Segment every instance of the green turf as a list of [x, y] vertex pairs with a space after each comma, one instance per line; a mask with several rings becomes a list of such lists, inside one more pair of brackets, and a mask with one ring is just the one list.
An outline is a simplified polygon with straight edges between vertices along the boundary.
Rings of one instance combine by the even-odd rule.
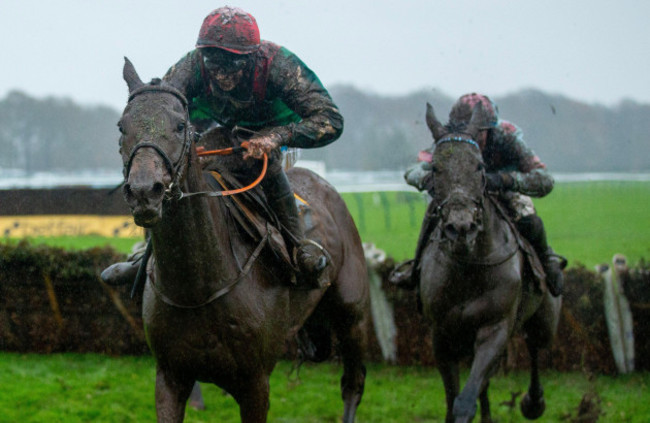
[[[45, 422], [79, 423], [84, 422], [155, 422], [154, 395], [155, 365], [151, 357], [124, 357], [114, 358], [98, 355], [61, 354], [43, 355], [0, 353], [0, 385], [3, 393], [0, 397], [0, 422], [40, 423]], [[432, 368], [404, 367], [369, 364], [365, 392], [357, 417], [357, 423], [443, 422], [445, 410], [443, 386], [438, 371]], [[599, 423], [646, 422], [650, 413], [650, 395], [647, 390], [650, 374], [640, 373], [620, 377], [597, 376], [592, 380], [582, 373], [542, 372], [547, 408], [541, 421], [562, 422], [576, 416], [578, 405], [585, 394], [597, 394], [602, 414]], [[302, 365], [298, 378], [292, 370], [293, 362], [279, 362], [271, 378], [271, 407], [268, 421], [280, 423], [340, 422], [342, 411], [339, 384], [342, 368], [336, 363]], [[529, 381], [527, 372], [513, 372], [507, 375], [499, 374], [492, 379], [490, 390], [493, 416], [500, 422], [524, 422], [517, 405], [513, 408], [503, 403], [511, 399], [511, 393], [525, 391]], [[238, 408], [234, 400], [214, 385], [201, 385], [207, 409], [203, 412], [188, 408], [186, 422], [239, 422]]]
[[[552, 193], [546, 197], [534, 200], [538, 213], [544, 219], [550, 245], [559, 253], [565, 255], [573, 267], [579, 263], [591, 268], [602, 262], [610, 262], [614, 253], [624, 253], [633, 264], [643, 258], [650, 259], [650, 182], [581, 182], [577, 183], [558, 183]], [[342, 194], [356, 222], [364, 242], [372, 242], [398, 260], [409, 258], [413, 255], [422, 218], [426, 208], [426, 195], [415, 193], [393, 192], [367, 193]]]

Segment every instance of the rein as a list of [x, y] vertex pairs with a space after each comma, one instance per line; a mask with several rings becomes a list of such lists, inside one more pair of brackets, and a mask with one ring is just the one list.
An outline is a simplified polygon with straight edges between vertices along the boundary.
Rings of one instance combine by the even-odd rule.
[[[263, 179], [266, 174], [268, 166], [268, 155], [263, 153], [263, 166], [259, 176], [249, 185], [241, 188], [223, 191], [206, 191], [190, 193], [185, 193], [178, 187], [187, 161], [183, 159], [188, 157], [193, 138], [189, 124], [185, 124], [183, 149], [177, 161], [174, 164], [164, 150], [154, 143], [148, 142], [137, 143], [132, 150], [127, 163], [124, 168], [125, 180], [130, 173], [131, 167], [136, 154], [141, 148], [151, 148], [156, 151], [163, 161], [172, 178], [171, 182], [165, 190], [165, 199], [173, 199], [175, 196], [177, 200], [193, 196], [222, 197], [243, 193], [256, 187]], [[184, 108], [186, 123], [189, 122], [189, 116], [188, 101], [182, 93], [173, 87], [164, 85], [147, 85], [133, 90], [128, 99], [129, 103], [138, 95], [151, 92], [162, 92], [174, 95], [180, 100]], [[197, 156], [226, 155], [242, 152], [247, 149], [249, 145], [248, 141], [244, 141], [237, 147], [231, 147], [223, 149], [197, 152]], [[245, 130], [243, 128], [235, 127], [233, 131]]]
[[154, 282], [153, 278], [149, 278], [150, 285], [163, 302], [174, 307], [184, 309], [195, 309], [203, 307], [211, 303], [229, 293], [236, 284], [240, 282], [243, 277], [248, 273], [264, 247], [268, 241], [270, 236], [270, 231], [268, 231], [251, 254], [243, 267], [237, 276], [223, 287], [214, 292], [211, 296], [201, 303], [195, 304], [181, 304], [171, 299], [160, 290]]
[[[179, 198], [180, 199], [186, 198], [192, 196], [201, 195], [211, 197], [221, 197], [233, 195], [245, 192], [250, 190], [257, 186], [262, 180], [266, 174], [268, 166], [268, 155], [264, 152], [263, 159], [263, 166], [259, 176], [249, 185], [241, 188], [223, 191], [206, 191], [190, 193], [185, 193], [181, 192]], [[239, 147], [232, 147], [216, 150], [202, 151], [198, 151], [197, 156], [202, 157], [216, 155], [227, 155], [242, 151], [248, 148], [248, 141], [243, 141]]]

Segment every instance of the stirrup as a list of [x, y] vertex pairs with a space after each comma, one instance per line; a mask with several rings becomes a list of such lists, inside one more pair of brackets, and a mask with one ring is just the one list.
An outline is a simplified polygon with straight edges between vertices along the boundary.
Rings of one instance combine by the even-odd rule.
[[[330, 282], [324, 275], [324, 270], [331, 261], [331, 257], [325, 248], [318, 243], [310, 239], [305, 238], [298, 243], [293, 249], [292, 259], [298, 271], [297, 280], [307, 282], [299, 285], [306, 285], [310, 288], [314, 289], [329, 286]], [[320, 254], [315, 263], [309, 263], [310, 268], [305, 268], [306, 264], [304, 260], [299, 258], [300, 253], [307, 254], [303, 249], [310, 246], [316, 247]]]

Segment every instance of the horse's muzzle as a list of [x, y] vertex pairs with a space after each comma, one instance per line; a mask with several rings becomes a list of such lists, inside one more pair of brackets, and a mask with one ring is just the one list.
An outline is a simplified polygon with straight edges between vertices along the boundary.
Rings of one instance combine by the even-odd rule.
[[162, 202], [165, 190], [164, 186], [160, 181], [152, 184], [134, 184], [126, 182], [123, 188], [125, 199], [131, 210], [136, 225], [147, 228], [153, 227], [159, 222], [162, 217]]
[[473, 214], [466, 211], [462, 210], [450, 214], [442, 226], [442, 237], [453, 244], [453, 249], [460, 251], [468, 251], [472, 249], [474, 245], [481, 227], [474, 218]]

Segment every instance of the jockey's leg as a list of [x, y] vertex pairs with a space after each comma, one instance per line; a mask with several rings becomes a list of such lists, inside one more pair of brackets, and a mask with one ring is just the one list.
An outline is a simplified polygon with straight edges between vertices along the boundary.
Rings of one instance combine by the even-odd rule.
[[149, 257], [145, 257], [146, 243], [144, 243], [129, 256], [125, 262], [119, 262], [112, 265], [102, 271], [100, 277], [104, 283], [114, 286], [118, 286], [133, 283], [135, 280], [139, 269], [143, 262], [146, 267], [146, 262]]
[[430, 205], [424, 217], [416, 247], [414, 258], [398, 265], [388, 278], [390, 282], [403, 289], [413, 289], [417, 286], [419, 275], [419, 268], [421, 256], [425, 246], [426, 246], [431, 234], [437, 223], [436, 217], [432, 210]]
[[537, 214], [532, 214], [520, 217], [516, 222], [516, 226], [519, 231], [531, 244], [540, 258], [546, 274], [546, 280], [547, 286], [552, 295], [557, 297], [563, 293], [563, 275], [562, 271], [566, 266], [567, 262], [565, 258], [554, 253], [554, 251], [548, 246], [546, 234], [542, 219]]
[[278, 155], [272, 154], [270, 158], [267, 173], [261, 184], [270, 206], [275, 212], [284, 230], [281, 231], [287, 244], [293, 252], [296, 261], [295, 265], [308, 279], [316, 281], [328, 263], [321, 246], [312, 241], [306, 240], [292, 190], [288, 179], [282, 168]]

